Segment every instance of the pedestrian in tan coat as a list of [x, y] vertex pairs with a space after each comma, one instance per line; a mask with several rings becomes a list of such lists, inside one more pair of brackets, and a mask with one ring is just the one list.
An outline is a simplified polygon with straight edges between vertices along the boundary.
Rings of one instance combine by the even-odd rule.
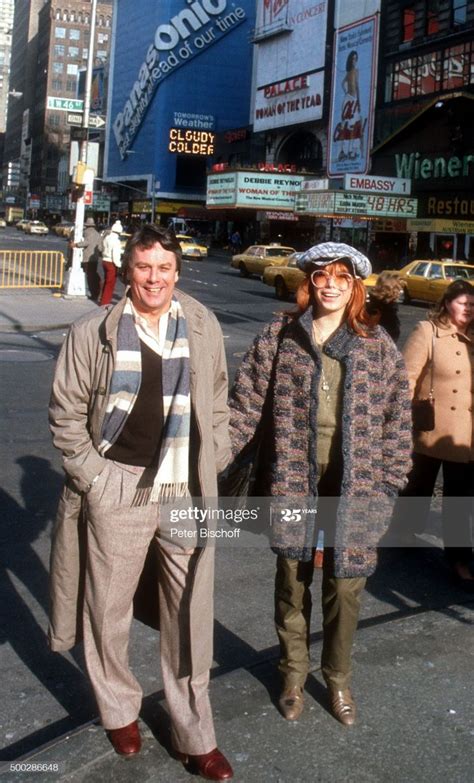
[[[171, 719], [172, 740], [176, 756], [193, 771], [212, 781], [232, 778], [232, 768], [217, 747], [208, 692], [209, 670], [212, 660], [214, 549], [197, 547], [198, 539], [183, 545], [163, 535], [166, 521], [163, 509], [181, 503], [193, 506], [193, 496], [206, 500], [217, 496], [217, 472], [224, 468], [231, 454], [228, 434], [227, 375], [222, 333], [214, 316], [196, 300], [174, 289], [180, 272], [181, 250], [174, 234], [148, 224], [130, 238], [124, 257], [129, 289], [121, 303], [73, 325], [58, 358], [50, 406], [50, 421], [55, 445], [61, 450], [67, 478], [54, 533], [51, 563], [52, 608], [50, 636], [53, 649], [65, 649], [76, 640], [76, 616], [82, 628], [86, 664], [103, 724], [117, 753], [128, 757], [140, 752], [141, 739], [137, 720], [143, 693], [129, 666], [128, 650], [133, 598], [151, 545], [157, 554], [154, 585], [160, 616], [160, 652], [163, 682]], [[81, 542], [81, 518], [87, 530], [83, 584], [80, 577]]]
[[431, 498], [440, 467], [443, 467], [443, 535], [447, 560], [457, 581], [470, 590], [474, 585], [474, 577], [470, 565], [472, 552], [470, 525], [474, 479], [474, 287], [468, 281], [457, 280], [448, 287], [429, 319], [418, 324], [409, 337], [403, 351], [411, 389], [414, 399], [426, 399], [433, 389], [435, 417], [435, 428], [430, 431], [414, 432], [414, 463], [404, 495]]

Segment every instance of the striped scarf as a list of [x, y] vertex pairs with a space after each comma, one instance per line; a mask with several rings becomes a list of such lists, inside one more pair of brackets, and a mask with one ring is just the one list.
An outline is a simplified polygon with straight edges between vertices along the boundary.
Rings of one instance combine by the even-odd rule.
[[[146, 469], [139, 482], [133, 505], [145, 505], [149, 502], [165, 502], [177, 497], [188, 496], [190, 416], [191, 412], [190, 394], [189, 349], [186, 320], [180, 304], [173, 296], [170, 308], [166, 336], [162, 356], [162, 376], [164, 425], [157, 471]], [[102, 431], [102, 437], [98, 451], [102, 456], [115, 443], [121, 432], [138, 396], [141, 383], [141, 356], [140, 343], [134, 320], [131, 304], [127, 301], [118, 326], [116, 359]]]

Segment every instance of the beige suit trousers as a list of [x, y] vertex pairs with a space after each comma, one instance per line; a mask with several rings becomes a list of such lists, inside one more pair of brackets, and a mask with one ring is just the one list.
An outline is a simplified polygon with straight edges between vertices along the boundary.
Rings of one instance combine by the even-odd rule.
[[[159, 569], [158, 578], [160, 625], [160, 649], [163, 683], [171, 719], [173, 744], [178, 751], [191, 754], [205, 754], [217, 746], [208, 692], [209, 672], [191, 677], [189, 638], [189, 608], [198, 551], [183, 550], [160, 539], [158, 503], [132, 508], [136, 485], [144, 469], [109, 461], [87, 496], [88, 532], [84, 611], [84, 645], [86, 664], [105, 729], [121, 728], [138, 718], [143, 693], [141, 687], [129, 668], [128, 651], [133, 598], [151, 541], [157, 546]], [[213, 623], [212, 613], [206, 613], [205, 622]]]

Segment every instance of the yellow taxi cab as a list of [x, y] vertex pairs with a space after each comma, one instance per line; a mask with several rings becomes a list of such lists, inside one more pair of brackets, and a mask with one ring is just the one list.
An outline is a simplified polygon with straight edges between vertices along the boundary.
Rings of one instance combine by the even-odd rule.
[[276, 297], [281, 300], [287, 300], [290, 294], [296, 292], [299, 285], [305, 276], [303, 271], [298, 268], [296, 264], [296, 255], [290, 255], [286, 260], [285, 265], [279, 266], [272, 265], [265, 268], [263, 275], [263, 282], [268, 285], [274, 288]]
[[233, 256], [231, 262], [232, 267], [239, 270], [242, 276], [247, 277], [252, 274], [262, 276], [266, 267], [270, 265], [279, 266], [285, 266], [289, 256], [295, 252], [294, 248], [288, 247], [274, 243], [267, 245], [253, 245], [248, 248], [242, 253]]
[[208, 248], [191, 236], [177, 233], [176, 238], [180, 244], [183, 257], [196, 259], [207, 258], [208, 254]]
[[[401, 281], [403, 285], [403, 302], [408, 303], [414, 300], [432, 303], [438, 301], [450, 283], [457, 279], [464, 279], [474, 284], [474, 265], [449, 259], [441, 259], [439, 260], [415, 260], [399, 270], [387, 270]], [[375, 284], [377, 276], [373, 274], [363, 282], [369, 288]]]

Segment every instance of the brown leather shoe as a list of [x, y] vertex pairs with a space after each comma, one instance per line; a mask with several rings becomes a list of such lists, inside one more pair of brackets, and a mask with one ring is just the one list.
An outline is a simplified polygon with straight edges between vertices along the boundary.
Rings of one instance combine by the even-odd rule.
[[121, 755], [128, 757], [138, 754], [141, 748], [141, 738], [137, 720], [128, 725], [119, 729], [107, 730], [107, 734], [116, 752]]
[[299, 719], [304, 707], [304, 699], [303, 690], [301, 686], [296, 685], [285, 689], [282, 693], [279, 700], [279, 708], [284, 718], [289, 721], [295, 721]]
[[356, 706], [349, 689], [340, 690], [329, 688], [329, 693], [330, 707], [332, 715], [344, 725], [349, 726], [355, 722]]
[[206, 754], [198, 755], [191, 755], [175, 751], [175, 757], [179, 760], [192, 772], [208, 780], [217, 781], [228, 780], [233, 777], [233, 770], [226, 758], [216, 747], [215, 749]]

